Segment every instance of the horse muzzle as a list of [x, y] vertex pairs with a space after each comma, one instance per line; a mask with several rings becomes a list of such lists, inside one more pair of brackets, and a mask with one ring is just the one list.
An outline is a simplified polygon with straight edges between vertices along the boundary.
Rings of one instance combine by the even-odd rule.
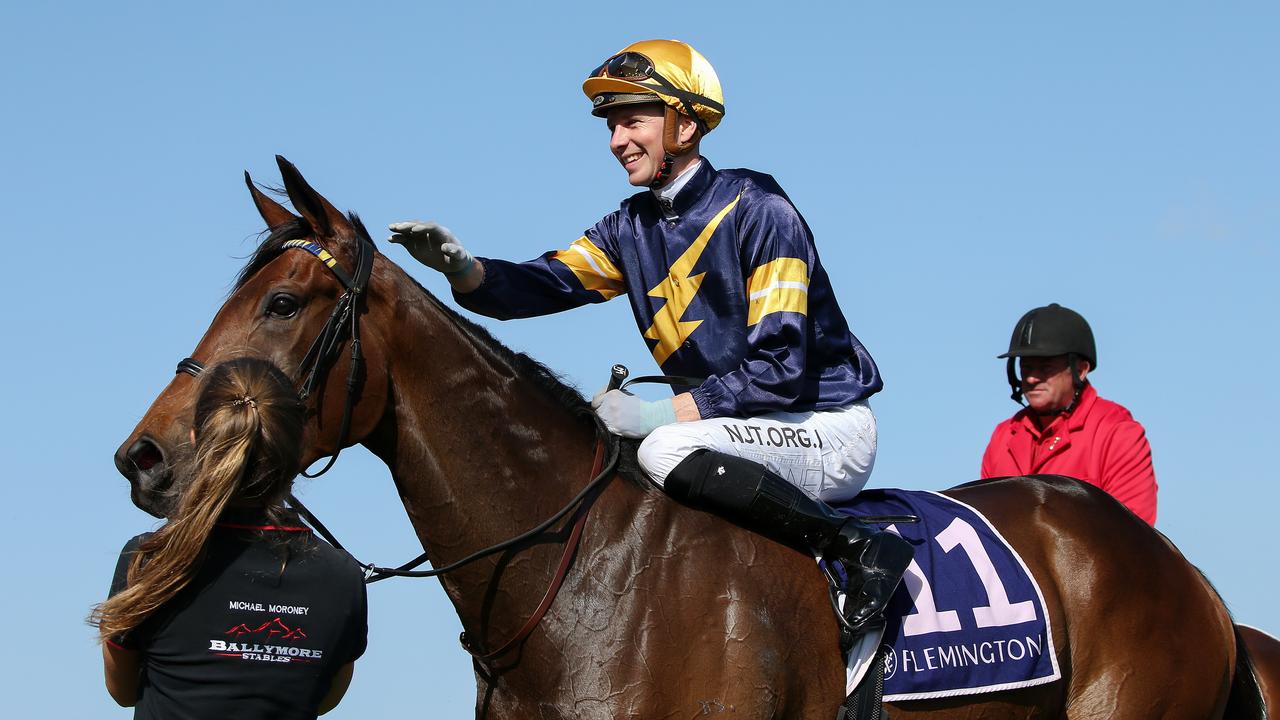
[[173, 475], [171, 461], [161, 445], [144, 434], [131, 444], [120, 446], [113, 459], [118, 470], [131, 484], [131, 501], [140, 509], [156, 517], [165, 517], [172, 508], [174, 501], [172, 489]]

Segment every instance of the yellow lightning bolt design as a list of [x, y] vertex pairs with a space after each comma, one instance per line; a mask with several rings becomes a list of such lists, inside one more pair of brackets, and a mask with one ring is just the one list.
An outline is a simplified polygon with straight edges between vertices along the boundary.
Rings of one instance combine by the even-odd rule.
[[647, 292], [647, 296], [666, 299], [666, 303], [654, 313], [653, 323], [644, 334], [645, 338], [658, 341], [651, 351], [659, 367], [675, 352], [703, 321], [686, 321], [680, 320], [697, 294], [705, 273], [690, 275], [719, 224], [741, 199], [740, 194], [713, 217], [691, 245], [671, 266], [667, 278]]

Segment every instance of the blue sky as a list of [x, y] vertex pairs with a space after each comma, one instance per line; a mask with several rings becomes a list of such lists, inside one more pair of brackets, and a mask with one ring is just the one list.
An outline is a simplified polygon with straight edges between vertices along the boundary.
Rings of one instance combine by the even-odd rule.
[[[679, 36], [701, 50], [720, 71], [729, 113], [703, 149], [719, 167], [749, 167], [775, 175], [811, 224], [843, 309], [885, 374], [886, 390], [872, 401], [880, 421], [880, 451], [872, 485], [938, 489], [973, 479], [992, 426], [1012, 412], [999, 354], [1022, 311], [1056, 301], [1087, 316], [1099, 341], [1099, 393], [1127, 405], [1148, 430], [1161, 489], [1158, 525], [1219, 587], [1239, 620], [1280, 635], [1270, 523], [1280, 492], [1266, 452], [1275, 440], [1269, 414], [1280, 400], [1268, 366], [1275, 356], [1280, 219], [1280, 96], [1275, 91], [1280, 11], [1275, 4], [1109, 3], [703, 3], [676, 5], [380, 3], [373, 9], [330, 3], [228, 3], [8, 3], [0, 11], [0, 56], [6, 99], [0, 119], [0, 197], [8, 257], [4, 382], [2, 533], [13, 563], [0, 605], [7, 622], [6, 676], [25, 678], [6, 703], [15, 716], [122, 717], [102, 689], [97, 648], [81, 617], [105, 592], [119, 545], [154, 522], [131, 505], [110, 456], [202, 334], [262, 227], [240, 179], [243, 170], [274, 183], [274, 154], [287, 156], [337, 206], [358, 211], [372, 228], [415, 217], [440, 219], [477, 254], [522, 259], [566, 245], [631, 192], [579, 87], [584, 72], [633, 39]], [[435, 581], [395, 581], [371, 588], [371, 647], [336, 718], [381, 717], [414, 710], [438, 717], [468, 717], [475, 687], [452, 608]], [[625, 303], [618, 301], [559, 316], [487, 327], [592, 392], [615, 361], [653, 370]], [[321, 481], [301, 483], [302, 495], [359, 555], [389, 564], [418, 551], [385, 469], [364, 451], [352, 451]], [[439, 276], [413, 268], [428, 290], [444, 292]]]

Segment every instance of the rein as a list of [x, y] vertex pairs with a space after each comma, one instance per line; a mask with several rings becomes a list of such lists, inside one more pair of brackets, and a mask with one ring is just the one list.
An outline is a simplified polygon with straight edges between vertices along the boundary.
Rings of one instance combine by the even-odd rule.
[[[483, 558], [511, 548], [544, 533], [575, 508], [589, 509], [596, 493], [613, 478], [613, 471], [616, 467], [620, 450], [616, 437], [608, 434], [597, 423], [597, 449], [590, 482], [564, 506], [545, 521], [519, 535], [477, 551], [459, 560], [442, 567], [423, 571], [413, 569], [430, 560], [426, 552], [397, 567], [383, 567], [370, 563], [359, 563], [366, 569], [366, 582], [370, 584], [392, 577], [430, 578], [449, 573]], [[340, 549], [345, 549], [318, 519], [291, 495], [289, 504], [331, 544]]]

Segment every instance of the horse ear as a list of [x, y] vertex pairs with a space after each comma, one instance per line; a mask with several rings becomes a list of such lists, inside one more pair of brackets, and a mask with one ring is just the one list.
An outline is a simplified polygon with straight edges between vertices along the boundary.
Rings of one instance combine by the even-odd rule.
[[345, 216], [308, 184], [296, 167], [282, 156], [277, 155], [276, 159], [279, 166], [286, 191], [295, 209], [310, 223], [313, 230], [320, 236], [332, 237], [340, 230], [352, 231], [353, 229]]
[[252, 180], [250, 174], [246, 170], [245, 180], [257, 209], [269, 228], [273, 230], [287, 223], [300, 219], [264, 193], [259, 190]]

